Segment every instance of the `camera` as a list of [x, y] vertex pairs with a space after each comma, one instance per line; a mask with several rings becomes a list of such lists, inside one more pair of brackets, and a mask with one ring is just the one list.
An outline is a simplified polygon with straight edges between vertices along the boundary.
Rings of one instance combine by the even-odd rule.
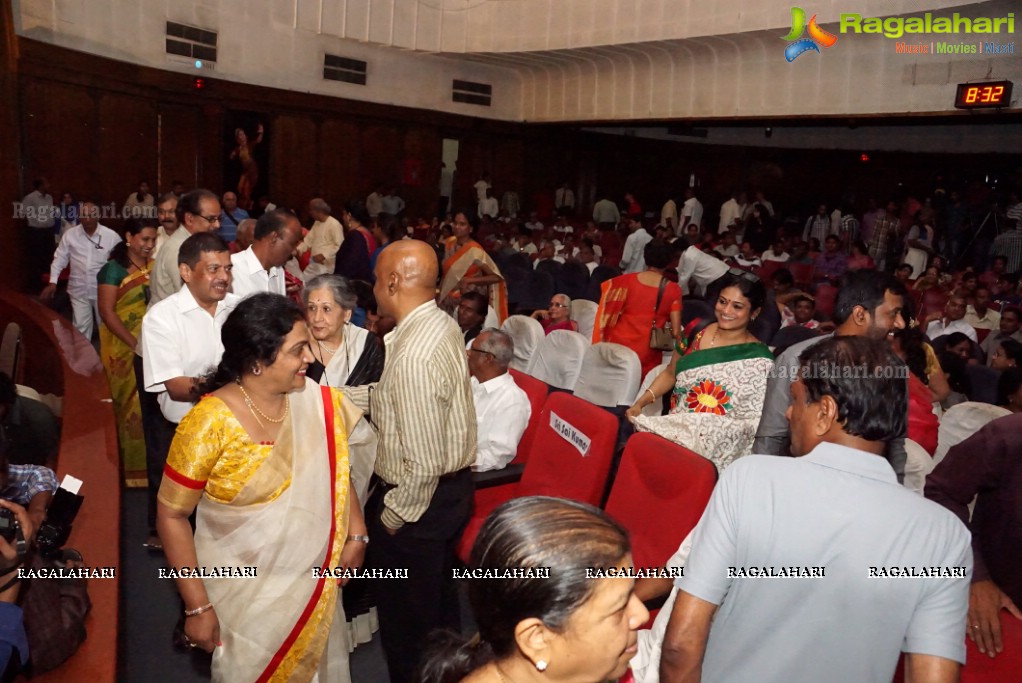
[[70, 475], [66, 475], [60, 486], [54, 495], [47, 510], [46, 517], [36, 534], [36, 545], [42, 555], [47, 558], [52, 559], [60, 557], [62, 553], [62, 547], [67, 541], [72, 529], [72, 524], [82, 504], [84, 497], [77, 494], [83, 482]]
[[14, 543], [20, 526], [14, 512], [6, 508], [0, 508], [0, 536], [9, 543]]

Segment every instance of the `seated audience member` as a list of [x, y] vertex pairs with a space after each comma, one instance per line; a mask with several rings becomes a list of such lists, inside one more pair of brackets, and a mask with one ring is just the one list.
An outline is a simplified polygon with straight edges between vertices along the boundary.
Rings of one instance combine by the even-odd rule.
[[971, 267], [959, 275], [959, 280], [958, 287], [965, 298], [973, 298], [975, 290], [978, 286], [978, 277], [976, 273], [972, 271]]
[[941, 283], [940, 272], [937, 266], [931, 265], [925, 269], [923, 273], [912, 285], [912, 290], [924, 290], [934, 288], [941, 288]]
[[[22, 609], [18, 604], [20, 581], [7, 579], [0, 593], [0, 672], [12, 674], [29, 662], [29, 644], [24, 626]], [[5, 500], [0, 500], [0, 507], [10, 510], [19, 524], [26, 538], [33, 536], [36, 530], [24, 507]], [[24, 558], [18, 552], [14, 543], [0, 537], [0, 556], [4, 561], [5, 568], [10, 567], [16, 570]]]
[[16, 386], [9, 376], [0, 371], [0, 453], [5, 454], [7, 461], [16, 465], [34, 465], [55, 468], [60, 444], [60, 423], [49, 408], [39, 401], [18, 395]]
[[486, 318], [488, 310], [488, 300], [483, 294], [470, 290], [463, 295], [458, 305], [456, 319], [467, 343], [479, 335]]
[[811, 296], [804, 294], [798, 294], [791, 302], [792, 317], [788, 320], [782, 320], [782, 327], [797, 325], [811, 329], [818, 329], [820, 326], [820, 322], [812, 318], [815, 312], [815, 301]]
[[[885, 341], [858, 337], [825, 339], [802, 353], [789, 409], [794, 459], [749, 456], [724, 472], [696, 529], [666, 629], [659, 664], [659, 681], [784, 681], [788, 683], [830, 681], [889, 681], [904, 650], [908, 680], [953, 681], [966, 657], [961, 627], [969, 607], [968, 580], [973, 565], [967, 528], [949, 512], [898, 485], [883, 455], [886, 443], [904, 433], [907, 408], [907, 385], [889, 378], [905, 368]], [[944, 567], [952, 576], [913, 581], [887, 577], [866, 578], [872, 572], [904, 567]], [[794, 566], [826, 576], [783, 579], [729, 578], [734, 571], [773, 571]], [[875, 369], [866, 378], [825, 371], [832, 367]], [[809, 652], [812, 656], [781, 656], [785, 652]]]
[[[974, 568], [972, 576], [966, 632], [981, 652], [993, 658], [1003, 651], [1000, 622], [1002, 609], [1007, 610], [1006, 619], [1022, 619], [1022, 613], [1016, 605], [1022, 604], [1022, 575], [1019, 571], [1022, 555], [1022, 462], [1018, 455], [1018, 436], [1022, 427], [1022, 415], [1012, 415], [993, 420], [973, 435], [950, 449], [946, 456], [926, 478], [925, 496], [954, 512], [971, 531]], [[974, 498], [975, 508], [970, 517], [970, 505]]]
[[955, 405], [969, 401], [968, 396], [971, 392], [969, 378], [966, 370], [967, 362], [959, 355], [953, 352], [945, 351], [938, 356], [943, 376], [946, 380], [949, 388], [949, 393], [940, 403], [942, 409], [946, 411]]
[[254, 238], [254, 231], [257, 220], [252, 218], [248, 218], [242, 220], [238, 225], [234, 241], [230, 242], [229, 246], [232, 254], [239, 253], [247, 249], [252, 245]]
[[870, 256], [865, 243], [861, 240], [857, 240], [851, 244], [851, 255], [849, 256], [847, 264], [848, 270], [872, 270], [876, 268], [875, 263]]
[[913, 267], [907, 263], [903, 263], [897, 267], [894, 272], [894, 277], [907, 286], [912, 279]]
[[992, 256], [990, 268], [979, 276], [980, 283], [988, 287], [994, 287], [997, 281], [1006, 271], [1007, 261], [1005, 256]]
[[578, 502], [544, 497], [522, 497], [505, 502], [487, 518], [472, 548], [469, 567], [482, 569], [543, 568], [550, 578], [525, 578], [512, 580], [468, 579], [468, 598], [479, 632], [471, 641], [449, 632], [441, 635], [426, 656], [418, 680], [422, 683], [505, 683], [531, 681], [571, 681], [577, 683], [599, 683], [624, 677], [636, 644], [638, 629], [650, 615], [635, 594], [633, 578], [588, 578], [588, 568], [632, 567], [627, 532], [598, 509]]
[[826, 282], [836, 285], [847, 270], [847, 256], [842, 252], [840, 239], [835, 235], [829, 235], [825, 241], [825, 251], [816, 258], [814, 266], [814, 280], [818, 282]]
[[961, 293], [955, 292], [949, 299], [943, 312], [935, 312], [927, 316], [925, 329], [928, 337], [932, 340], [956, 332], [961, 332], [974, 342], [978, 340], [976, 332], [964, 319], [966, 311], [966, 299]]
[[771, 261], [782, 262], [787, 262], [791, 256], [785, 249], [785, 243], [783, 238], [776, 238], [770, 248], [762, 253], [762, 261], [764, 262]]
[[[538, 254], [538, 248], [533, 239], [533, 230], [528, 227], [528, 223], [523, 226], [519, 226], [518, 235], [511, 243], [513, 248], [518, 251], [527, 255], [532, 256]], [[540, 231], [543, 229], [540, 227]]]
[[960, 357], [966, 363], [973, 359], [974, 355], [974, 343], [968, 336], [961, 332], [954, 332], [949, 334], [941, 336], [936, 341], [936, 347], [943, 351], [952, 353]]
[[997, 405], [1008, 410], [1013, 413], [1017, 413], [1022, 412], [1022, 368], [1010, 368], [1002, 373], [998, 380], [997, 393], [998, 397], [997, 401]]
[[1022, 367], [1022, 344], [1010, 338], [1001, 340], [993, 354], [990, 358], [989, 366], [998, 370], [1005, 370], [1011, 367]]
[[554, 241], [546, 241], [541, 247], [538, 252], [537, 257], [533, 264], [534, 269], [538, 269], [539, 263], [547, 262], [564, 263], [564, 258], [556, 253], [560, 242]]
[[235, 295], [242, 297], [263, 292], [285, 295], [286, 291], [285, 278], [283, 266], [289, 261], [302, 235], [301, 226], [294, 214], [282, 209], [265, 212], [257, 221], [254, 230], [254, 241], [248, 249], [231, 256], [231, 262], [233, 267], [232, 280], [232, 290]]
[[484, 471], [504, 468], [515, 457], [519, 443], [531, 416], [531, 405], [527, 395], [516, 383], [508, 371], [508, 365], [513, 357], [514, 345], [511, 336], [495, 328], [488, 328], [473, 339], [468, 349], [468, 362], [477, 420], [477, 444], [476, 459], [473, 470]]
[[751, 242], [747, 241], [743, 241], [740, 248], [740, 253], [734, 257], [735, 264], [743, 268], [756, 268], [762, 266], [762, 261], [753, 248]]
[[1022, 331], [1020, 327], [1022, 323], [1022, 311], [1011, 305], [1002, 312], [999, 323], [999, 329], [991, 331], [979, 346], [985, 355], [987, 365], [992, 365], [992, 361], [997, 349], [1001, 342], [1008, 339], [1022, 343]]
[[566, 294], [555, 294], [551, 299], [548, 309], [540, 309], [532, 313], [532, 318], [540, 321], [546, 335], [556, 330], [578, 331], [578, 324], [570, 319], [571, 307], [571, 300]]
[[717, 256], [722, 259], [732, 259], [739, 254], [739, 248], [736, 243], [734, 233], [730, 231], [725, 231], [721, 236], [721, 243], [713, 249]]
[[[873, 339], [884, 340], [896, 330], [904, 329], [905, 321], [902, 315], [905, 299], [904, 291], [900, 284], [891, 277], [869, 271], [856, 271], [845, 276], [839, 289], [832, 320], [836, 326], [834, 336], [866, 336]], [[789, 441], [789, 425], [785, 415], [791, 400], [791, 377], [799, 370], [798, 358], [803, 351], [827, 338], [823, 336], [810, 339], [791, 346], [778, 357], [768, 381], [764, 406], [752, 452], [759, 454], [787, 455]], [[889, 444], [887, 458], [900, 480], [903, 474], [905, 459], [903, 433]]]
[[586, 266], [590, 275], [600, 263], [596, 254], [595, 247], [592, 241], [584, 238], [576, 249], [576, 259]]
[[995, 330], [999, 328], [1001, 314], [990, 307], [991, 301], [991, 291], [986, 285], [980, 285], [975, 290], [972, 304], [967, 306], [964, 321], [977, 330]]
[[1001, 275], [992, 289], [991, 293], [994, 299], [995, 306], [1002, 308], [1006, 306], [1015, 307], [1022, 305], [1022, 300], [1017, 291], [1019, 279], [1017, 274], [1010, 273]]
[[223, 349], [219, 331], [241, 298], [230, 293], [232, 263], [228, 246], [215, 233], [199, 232], [190, 236], [181, 244], [177, 255], [180, 275], [186, 286], [150, 308], [143, 320], [141, 339], [143, 378], [141, 389], [156, 394], [160, 412], [151, 430], [146, 432], [150, 536], [146, 546], [159, 549], [160, 542], [156, 533], [156, 500], [171, 442], [178, 424], [198, 399], [201, 379], [219, 362]]

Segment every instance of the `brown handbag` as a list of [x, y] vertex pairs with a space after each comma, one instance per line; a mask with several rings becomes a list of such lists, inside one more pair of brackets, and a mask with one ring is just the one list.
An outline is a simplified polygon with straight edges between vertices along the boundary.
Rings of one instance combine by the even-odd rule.
[[674, 348], [674, 336], [670, 320], [668, 319], [663, 328], [656, 327], [656, 314], [658, 310], [666, 287], [667, 279], [662, 277], [659, 287], [653, 317], [649, 342], [649, 348], [662, 351], [672, 351]]

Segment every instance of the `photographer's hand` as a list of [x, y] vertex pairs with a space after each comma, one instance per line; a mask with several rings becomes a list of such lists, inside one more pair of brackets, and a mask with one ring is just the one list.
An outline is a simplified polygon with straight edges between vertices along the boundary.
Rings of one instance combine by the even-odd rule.
[[[25, 538], [30, 538], [35, 531], [32, 520], [26, 510], [18, 504], [0, 498], [0, 507], [12, 510]], [[4, 559], [3, 566], [9, 566], [20, 563], [16, 548], [0, 536], [0, 554]], [[0, 601], [14, 603], [17, 599], [19, 588], [19, 582], [14, 582], [10, 587], [0, 593]], [[0, 578], [0, 585], [6, 584], [13, 576], [9, 574]]]

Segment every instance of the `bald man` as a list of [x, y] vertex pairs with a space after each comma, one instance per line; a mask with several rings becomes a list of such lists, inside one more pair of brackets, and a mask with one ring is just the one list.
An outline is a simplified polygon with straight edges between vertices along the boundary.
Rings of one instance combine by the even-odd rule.
[[368, 414], [380, 434], [375, 471], [380, 482], [365, 508], [370, 537], [367, 562], [371, 567], [408, 569], [408, 579], [382, 582], [375, 587], [383, 643], [393, 683], [412, 683], [427, 634], [436, 627], [460, 630], [459, 608], [452, 576], [457, 541], [472, 511], [473, 488], [470, 467], [474, 461], [476, 422], [462, 333], [453, 318], [439, 309], [435, 302], [438, 268], [435, 253], [427, 243], [415, 239], [393, 242], [380, 253], [375, 269], [375, 295], [380, 315], [395, 318], [397, 327], [385, 336], [386, 360], [380, 382], [372, 386], [344, 389]]
[[257, 220], [250, 218], [241, 221], [238, 225], [235, 240], [229, 244], [231, 253], [238, 253], [247, 249], [254, 243], [254, 231]]

